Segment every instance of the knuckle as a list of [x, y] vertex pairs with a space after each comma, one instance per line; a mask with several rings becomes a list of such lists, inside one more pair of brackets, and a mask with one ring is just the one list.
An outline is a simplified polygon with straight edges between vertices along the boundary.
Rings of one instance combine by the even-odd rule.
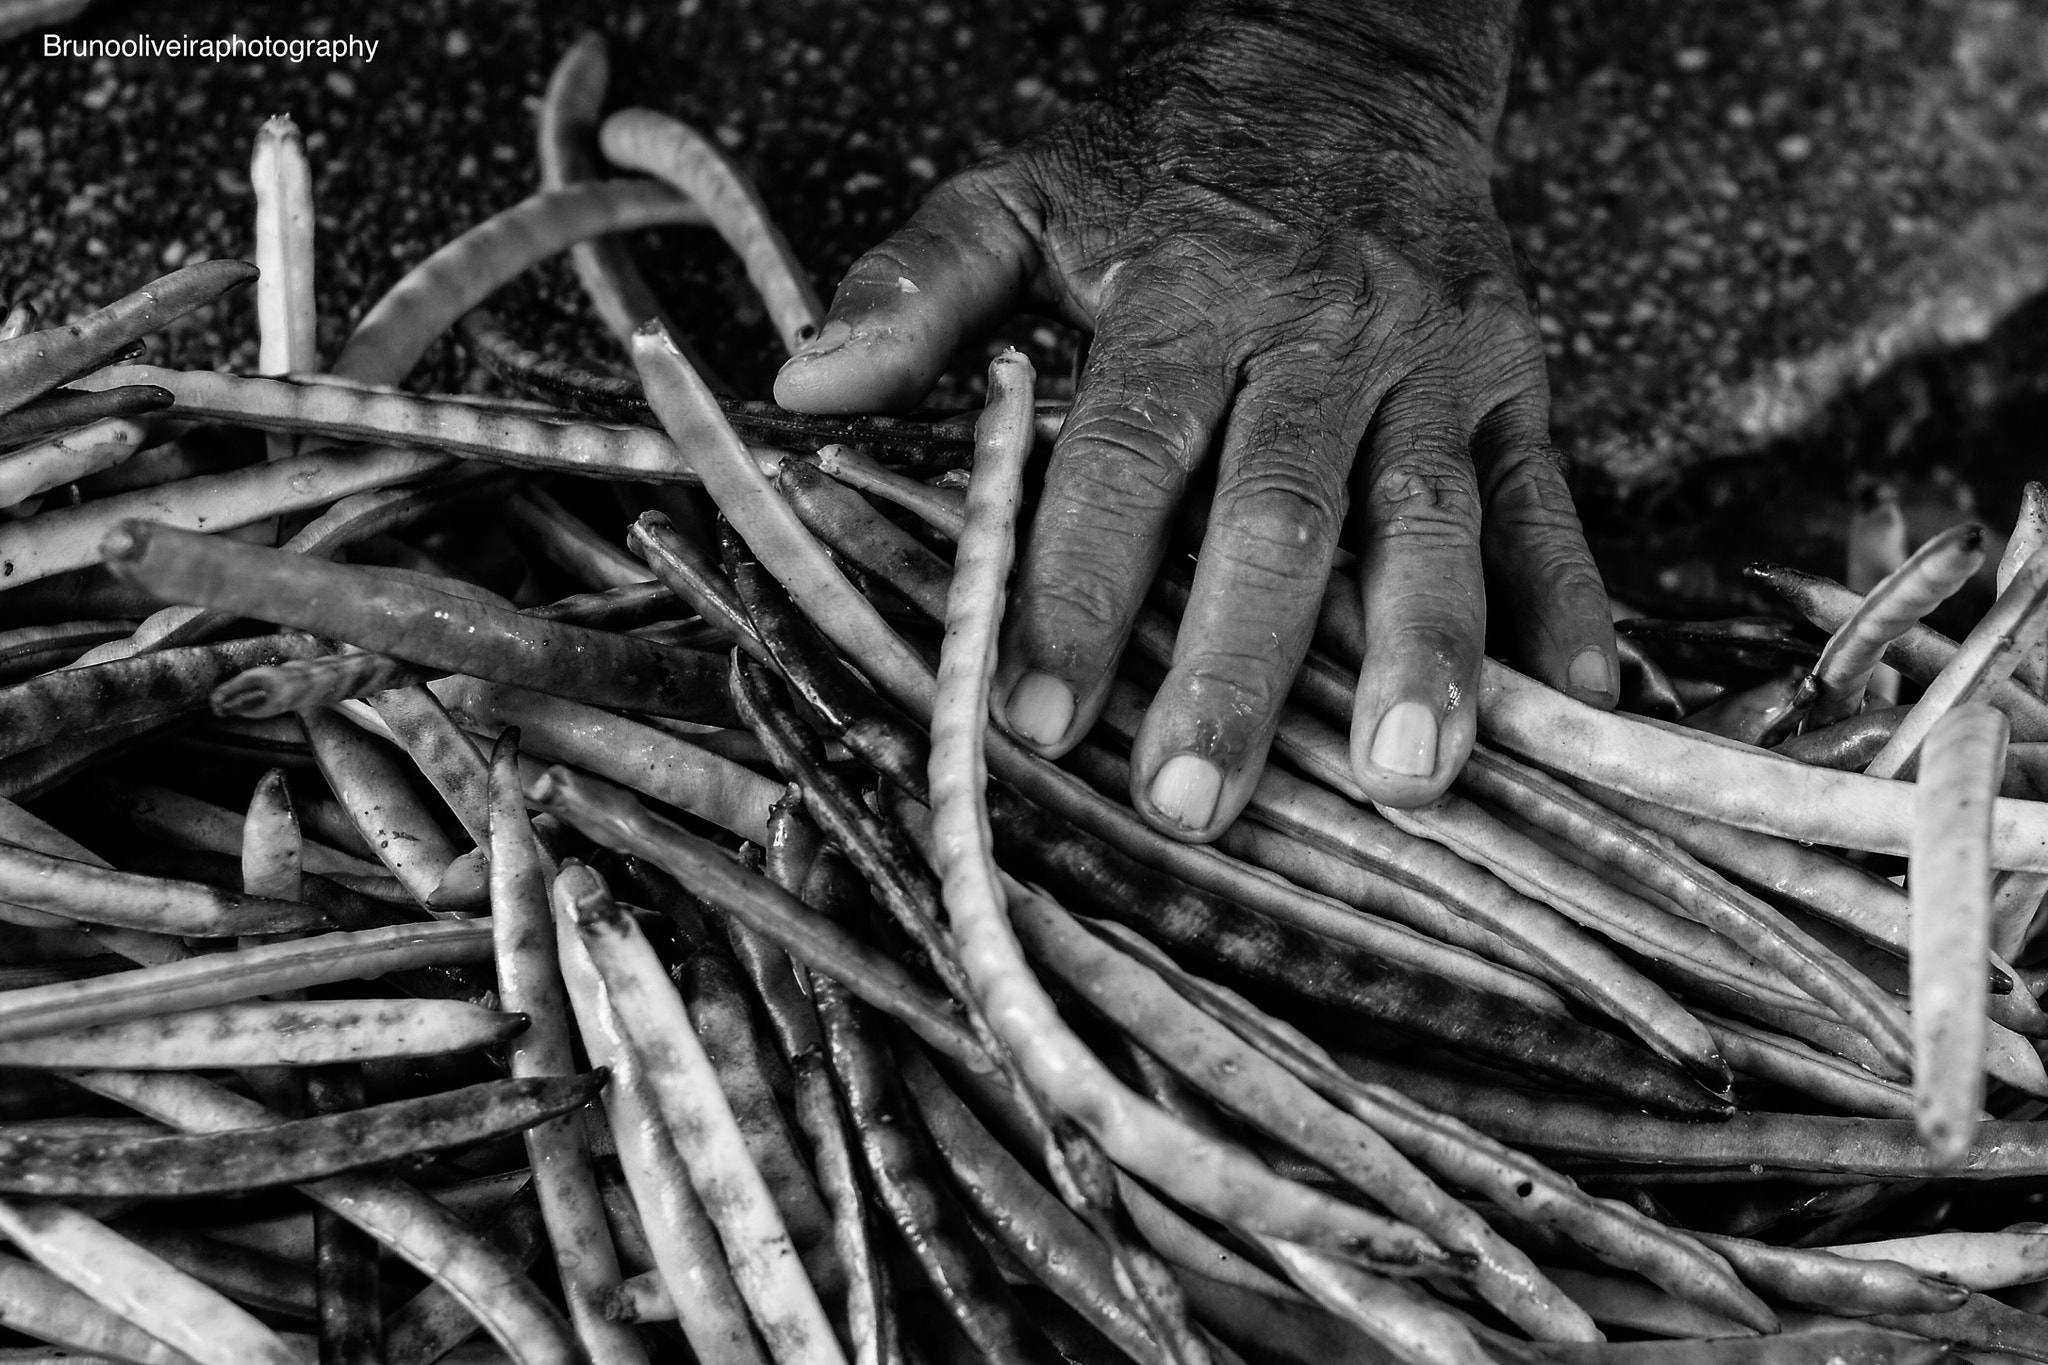
[[1471, 539], [1479, 527], [1479, 506], [1470, 479], [1449, 461], [1438, 454], [1411, 451], [1376, 462], [1368, 477], [1366, 494], [1369, 516], [1377, 523], [1395, 525], [1406, 531], [1425, 534], [1435, 532], [1451, 538]]
[[1048, 477], [1075, 502], [1113, 515], [1143, 507], [1161, 507], [1179, 499], [1206, 436], [1198, 421], [1183, 409], [1160, 402], [1109, 409], [1091, 409], [1078, 414], [1061, 436]]
[[1080, 550], [1052, 556], [1034, 556], [1020, 585], [1015, 620], [1016, 641], [1028, 658], [1068, 675], [1091, 666], [1105, 649], [1124, 636], [1133, 612], [1126, 581], [1128, 566], [1095, 560]]
[[1261, 459], [1238, 470], [1211, 516], [1257, 547], [1271, 547], [1295, 556], [1332, 542], [1348, 505], [1341, 477], [1334, 477], [1321, 460]]

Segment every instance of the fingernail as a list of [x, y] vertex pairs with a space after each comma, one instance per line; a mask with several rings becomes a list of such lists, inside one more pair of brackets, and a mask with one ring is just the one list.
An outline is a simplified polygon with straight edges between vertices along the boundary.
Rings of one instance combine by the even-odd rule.
[[1383, 771], [1404, 776], [1424, 778], [1432, 774], [1436, 764], [1438, 725], [1434, 711], [1420, 702], [1405, 701], [1396, 704], [1386, 712], [1375, 731], [1370, 756], [1371, 765]]
[[1613, 691], [1612, 671], [1605, 652], [1596, 646], [1589, 646], [1576, 653], [1568, 667], [1568, 682], [1574, 690], [1604, 696]]
[[796, 353], [793, 359], [813, 359], [837, 350], [852, 336], [851, 325], [843, 320], [833, 320], [826, 323], [820, 331]]
[[1066, 734], [1075, 713], [1075, 697], [1070, 688], [1060, 679], [1044, 672], [1032, 671], [1023, 675], [1012, 688], [1004, 710], [1010, 727], [1020, 737], [1040, 746], [1049, 747], [1058, 743]]
[[1156, 810], [1167, 819], [1190, 831], [1205, 828], [1214, 816], [1221, 791], [1222, 775], [1215, 765], [1194, 755], [1182, 754], [1169, 759], [1156, 774], [1150, 790], [1150, 799]]

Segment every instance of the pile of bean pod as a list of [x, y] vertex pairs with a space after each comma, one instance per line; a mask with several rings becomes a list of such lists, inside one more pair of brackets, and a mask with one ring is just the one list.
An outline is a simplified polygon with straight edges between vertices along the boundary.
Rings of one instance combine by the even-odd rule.
[[[1188, 562], [1168, 561], [1096, 733], [1056, 765], [990, 725], [988, 692], [1027, 461], [1060, 423], [1014, 352], [992, 363], [986, 408], [948, 420], [811, 419], [731, 397], [665, 318], [617, 236], [650, 225], [709, 227], [734, 249], [792, 349], [815, 334], [821, 307], [744, 177], [693, 129], [644, 110], [601, 117], [606, 59], [594, 39], [565, 56], [542, 107], [539, 192], [454, 240], [390, 288], [325, 368], [314, 353], [311, 176], [288, 121], [257, 137], [257, 263], [204, 262], [60, 328], [17, 307], [0, 332], [0, 1320], [3, 1363], [701, 1365], [1595, 1364], [2048, 1360], [2048, 1133], [2039, 911], [2048, 888], [2048, 495], [2035, 485], [2005, 551], [1996, 604], [1960, 644], [1920, 623], [1986, 565], [1985, 528], [1948, 530], [1909, 554], [1895, 506], [1859, 518], [1848, 583], [1762, 566], [1782, 617], [1624, 623], [1624, 712], [1599, 713], [1492, 662], [1477, 693], [1481, 745], [1449, 796], [1422, 810], [1377, 809], [1352, 780], [1345, 737], [1362, 644], [1357, 585], [1338, 573], [1257, 794], [1214, 847], [1165, 838], [1126, 804], [1128, 745], [1172, 648]], [[479, 307], [506, 281], [564, 249], [638, 378], [530, 351]], [[148, 334], [254, 284], [263, 374], [168, 370], [136, 361]], [[397, 386], [448, 332], [516, 398], [418, 394]]]

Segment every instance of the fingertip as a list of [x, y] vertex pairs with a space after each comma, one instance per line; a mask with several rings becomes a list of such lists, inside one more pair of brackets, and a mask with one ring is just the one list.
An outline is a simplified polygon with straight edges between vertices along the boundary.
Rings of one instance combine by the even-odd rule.
[[1606, 644], [1590, 643], [1579, 648], [1571, 657], [1565, 671], [1563, 690], [1579, 701], [1603, 710], [1612, 710], [1619, 702], [1619, 670], [1618, 657], [1610, 639]]
[[887, 411], [913, 407], [926, 395], [947, 360], [927, 338], [925, 328], [879, 325], [868, 319], [831, 318], [824, 324], [817, 337], [783, 364], [773, 384], [774, 401], [790, 411], [820, 413]]
[[1429, 804], [1445, 793], [1468, 757], [1476, 740], [1476, 715], [1470, 706], [1452, 705], [1449, 709], [1410, 697], [1393, 702], [1375, 715], [1363, 706], [1354, 718], [1351, 740], [1352, 775], [1371, 800], [1403, 809]]

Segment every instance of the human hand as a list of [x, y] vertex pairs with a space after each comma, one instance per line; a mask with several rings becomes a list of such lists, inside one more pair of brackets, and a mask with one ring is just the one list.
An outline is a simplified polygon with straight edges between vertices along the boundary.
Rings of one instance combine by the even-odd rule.
[[914, 406], [965, 340], [1028, 302], [1095, 333], [1087, 366], [1054, 451], [1017, 583], [995, 686], [1010, 731], [1050, 756], [1076, 745], [1098, 715], [1192, 473], [1215, 452], [1218, 479], [1175, 657], [1133, 747], [1132, 801], [1155, 826], [1182, 839], [1213, 838], [1248, 801], [1308, 642], [1350, 504], [1368, 639], [1351, 734], [1355, 775], [1375, 799], [1412, 806], [1442, 793], [1471, 749], [1490, 583], [1522, 665], [1586, 702], [1611, 707], [1619, 680], [1607, 603], [1549, 438], [1543, 350], [1488, 188], [1489, 149], [1505, 78], [1512, 6], [1504, 0], [1280, 0], [1201, 7], [1176, 45], [1134, 73], [1121, 95], [940, 185], [906, 226], [849, 270], [818, 338], [777, 376], [776, 400], [800, 411], [877, 411]]

